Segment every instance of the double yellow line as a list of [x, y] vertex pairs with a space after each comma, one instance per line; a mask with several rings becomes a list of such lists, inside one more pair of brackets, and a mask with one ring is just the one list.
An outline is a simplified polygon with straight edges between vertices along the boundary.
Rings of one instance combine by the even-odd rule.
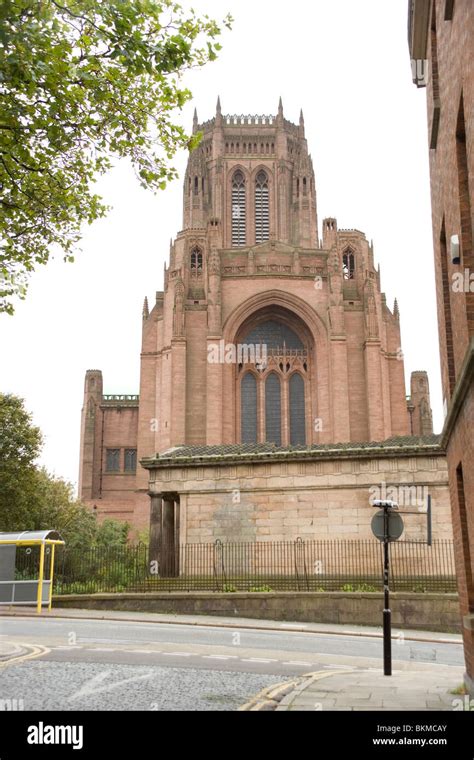
[[22, 643], [15, 645], [21, 650], [25, 649], [30, 650], [25, 653], [16, 656], [14, 655], [3, 661], [0, 661], [0, 668], [19, 663], [42, 656], [50, 652], [49, 648], [39, 645], [33, 645]]

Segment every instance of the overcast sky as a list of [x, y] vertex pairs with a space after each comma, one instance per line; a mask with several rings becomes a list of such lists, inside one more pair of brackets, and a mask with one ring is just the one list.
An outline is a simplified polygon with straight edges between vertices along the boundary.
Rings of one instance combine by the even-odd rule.
[[[291, 4], [266, 0], [194, 0], [195, 10], [221, 19], [229, 10], [235, 18], [233, 32], [225, 32], [220, 60], [185, 76], [195, 98], [176, 118], [190, 129], [195, 105], [201, 122], [213, 117], [218, 93], [221, 97], [223, 113], [275, 114], [281, 94], [286, 118], [296, 122], [303, 107], [309, 145], [315, 167], [320, 225], [325, 216], [336, 216], [339, 227], [360, 229], [374, 242], [376, 263], [381, 264], [382, 286], [391, 308], [395, 297], [399, 300], [407, 385], [411, 371], [425, 369], [429, 372], [435, 432], [443, 427], [430, 206], [425, 92], [412, 85], [407, 40], [407, 2], [371, 0], [292, 0]], [[15, 317], [0, 317], [1, 358], [0, 389], [21, 396], [46, 437], [41, 462], [52, 472], [77, 484], [80, 424], [84, 374], [87, 369], [103, 369], [105, 393], [138, 393], [142, 303], [146, 294], [153, 305], [155, 290], [163, 290], [163, 267], [169, 252], [169, 241], [182, 227], [182, 178], [157, 196], [140, 189], [127, 162], [119, 163], [98, 184], [99, 191], [114, 210], [106, 218], [85, 229], [81, 251], [74, 264], [64, 264], [59, 257], [32, 277], [27, 301], [18, 304]], [[183, 178], [187, 157], [184, 153], [175, 161]]]

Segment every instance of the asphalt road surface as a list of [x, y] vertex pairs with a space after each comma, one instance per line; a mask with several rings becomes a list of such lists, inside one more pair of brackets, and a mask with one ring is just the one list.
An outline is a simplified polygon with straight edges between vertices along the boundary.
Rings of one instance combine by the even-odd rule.
[[[17, 618], [2, 617], [0, 621], [0, 643], [21, 646], [22, 654], [0, 666], [0, 709], [6, 703], [2, 700], [15, 700], [26, 710], [235, 710], [264, 687], [316, 670], [353, 667], [381, 669], [382, 639], [373, 637], [299, 632], [290, 630], [257, 630], [239, 626], [239, 621], [231, 628], [108, 620]], [[444, 665], [463, 666], [463, 651], [460, 642], [451, 642], [395, 640], [393, 644], [394, 668], [403, 668], [412, 663], [425, 663], [425, 667]]]

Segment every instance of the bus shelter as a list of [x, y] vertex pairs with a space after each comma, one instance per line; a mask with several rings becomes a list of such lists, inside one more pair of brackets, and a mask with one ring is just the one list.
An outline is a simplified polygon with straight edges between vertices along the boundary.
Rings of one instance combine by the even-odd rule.
[[0, 605], [35, 605], [39, 615], [45, 605], [51, 611], [54, 573], [55, 550], [56, 546], [65, 544], [58, 532], [53, 530], [42, 530], [5, 533], [0, 533]]

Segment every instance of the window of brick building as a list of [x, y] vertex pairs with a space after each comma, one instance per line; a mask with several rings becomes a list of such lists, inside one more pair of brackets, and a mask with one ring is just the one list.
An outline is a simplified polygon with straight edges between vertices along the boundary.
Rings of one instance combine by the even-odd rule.
[[269, 220], [269, 187], [268, 176], [264, 171], [260, 171], [257, 176], [255, 187], [255, 233], [256, 243], [260, 243], [268, 240], [270, 235]]
[[450, 21], [453, 19], [454, 13], [454, 0], [446, 0], [445, 5], [445, 11], [444, 18], [446, 21]]
[[106, 449], [106, 472], [120, 472], [120, 449]]
[[201, 250], [196, 247], [191, 252], [191, 270], [192, 274], [197, 275], [201, 273], [203, 269], [203, 255]]
[[437, 145], [441, 110], [439, 84], [438, 54], [437, 37], [436, 3], [432, 3], [432, 11], [430, 37], [431, 53], [431, 73], [433, 102], [432, 107], [430, 149], [436, 149]]
[[306, 441], [305, 408], [305, 389], [303, 377], [298, 373], [291, 375], [289, 386], [290, 427], [290, 444], [293, 446], [300, 445], [304, 445]]
[[281, 383], [280, 378], [274, 371], [268, 375], [265, 384], [265, 411], [266, 433], [266, 442], [272, 443], [277, 446], [281, 446]]
[[137, 449], [125, 449], [124, 462], [124, 466], [125, 472], [134, 473], [136, 472], [137, 456]]
[[347, 249], [343, 255], [343, 271], [344, 279], [349, 280], [354, 279], [355, 267], [355, 259], [353, 251], [351, 249]]
[[257, 382], [255, 377], [251, 372], [247, 372], [242, 379], [241, 388], [241, 437], [242, 443], [257, 443], [258, 430], [257, 425]]
[[245, 179], [242, 172], [239, 170], [234, 173], [232, 184], [232, 247], [238, 247], [245, 246], [246, 242], [246, 196]]
[[[242, 376], [240, 380], [240, 413], [241, 443], [267, 442], [277, 445], [306, 445], [306, 408], [305, 404], [306, 382], [304, 375], [309, 371], [308, 352], [300, 337], [287, 325], [273, 318], [259, 323], [243, 336], [241, 343], [249, 347], [260, 348], [260, 356], [263, 363], [257, 364], [256, 371], [244, 371], [245, 364], [241, 365]], [[265, 349], [265, 355], [261, 352]]]
[[[469, 184], [469, 175], [468, 158], [464, 109], [464, 99], [463, 94], [461, 94], [456, 127], [456, 151], [458, 182], [458, 190], [461, 228], [461, 242], [462, 264], [471, 270], [474, 269], [474, 262], [472, 246], [472, 223], [471, 194]], [[472, 305], [473, 300], [468, 292], [466, 300], [468, 305]], [[474, 314], [471, 314], [472, 323], [470, 333], [474, 332]]]
[[445, 333], [445, 344], [447, 364], [447, 385], [448, 401], [453, 392], [455, 384], [455, 366], [452, 317], [451, 304], [451, 283], [448, 270], [448, 259], [446, 235], [445, 222], [444, 217], [440, 237], [440, 259], [442, 283], [443, 305]]
[[462, 464], [459, 464], [456, 470], [458, 503], [463, 559], [467, 590], [468, 603], [470, 612], [474, 612], [474, 588], [470, 547], [468, 519], [466, 504], [466, 499]]

